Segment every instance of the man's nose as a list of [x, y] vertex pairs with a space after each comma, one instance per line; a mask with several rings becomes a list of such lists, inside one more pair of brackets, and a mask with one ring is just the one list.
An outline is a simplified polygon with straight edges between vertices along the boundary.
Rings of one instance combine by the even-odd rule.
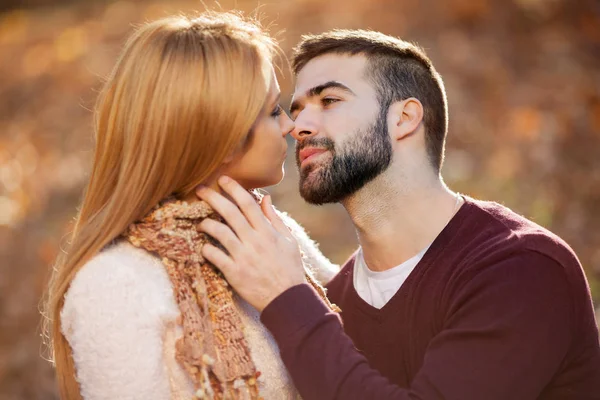
[[297, 116], [295, 120], [295, 127], [292, 132], [292, 136], [299, 141], [318, 134], [319, 132], [319, 124], [315, 114], [310, 112], [311, 111], [305, 108]]

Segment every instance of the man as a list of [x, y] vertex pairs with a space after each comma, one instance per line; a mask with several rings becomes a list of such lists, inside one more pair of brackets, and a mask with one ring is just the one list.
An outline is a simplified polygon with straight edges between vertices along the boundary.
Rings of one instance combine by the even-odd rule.
[[331, 312], [304, 281], [297, 245], [266, 199], [260, 208], [240, 186], [225, 177], [220, 180], [221, 187], [239, 207], [214, 191], [202, 188], [197, 194], [222, 214], [231, 227], [209, 220], [201, 228], [221, 242], [229, 253], [207, 245], [203, 255], [219, 267], [238, 293], [261, 311], [261, 319], [279, 343], [281, 355], [304, 399], [474, 399], [481, 400], [556, 399], [600, 399], [600, 348], [589, 288], [579, 262], [570, 248], [557, 236], [495, 203], [478, 201], [449, 191], [440, 176], [447, 126], [447, 107], [443, 81], [423, 51], [412, 44], [372, 31], [335, 31], [303, 38], [292, 60], [297, 79], [291, 110], [295, 123], [296, 154], [300, 172], [300, 193], [313, 204], [341, 202], [356, 226], [360, 247], [327, 286], [329, 298], [341, 308], [340, 316]]

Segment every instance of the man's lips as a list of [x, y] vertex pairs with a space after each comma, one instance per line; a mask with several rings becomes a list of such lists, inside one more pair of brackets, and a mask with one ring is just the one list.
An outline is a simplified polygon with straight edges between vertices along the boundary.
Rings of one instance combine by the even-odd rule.
[[320, 154], [327, 152], [327, 150], [325, 149], [310, 147], [302, 149], [299, 153], [299, 159], [301, 164], [302, 164], [309, 159], [319, 155]]

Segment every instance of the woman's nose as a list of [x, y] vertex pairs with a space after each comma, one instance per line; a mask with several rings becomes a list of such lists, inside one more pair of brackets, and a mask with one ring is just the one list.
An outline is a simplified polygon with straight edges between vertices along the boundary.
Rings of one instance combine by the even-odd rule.
[[290, 118], [286, 111], [284, 113], [282, 125], [282, 134], [284, 137], [289, 134], [295, 129], [295, 125], [294, 121]]

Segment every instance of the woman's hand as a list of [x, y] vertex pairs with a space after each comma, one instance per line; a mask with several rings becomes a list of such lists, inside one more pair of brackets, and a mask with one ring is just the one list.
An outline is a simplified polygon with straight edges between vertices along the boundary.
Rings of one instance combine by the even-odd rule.
[[260, 206], [246, 190], [231, 178], [221, 177], [218, 182], [223, 191], [229, 195], [234, 203], [210, 188], [199, 188], [196, 194], [223, 217], [227, 225], [208, 218], [202, 221], [200, 229], [221, 243], [229, 254], [210, 244], [203, 245], [202, 255], [222, 271], [226, 279], [239, 295], [261, 312], [270, 302], [289, 288], [305, 282], [305, 273], [298, 244], [289, 230], [273, 209], [269, 195], [265, 197]]

